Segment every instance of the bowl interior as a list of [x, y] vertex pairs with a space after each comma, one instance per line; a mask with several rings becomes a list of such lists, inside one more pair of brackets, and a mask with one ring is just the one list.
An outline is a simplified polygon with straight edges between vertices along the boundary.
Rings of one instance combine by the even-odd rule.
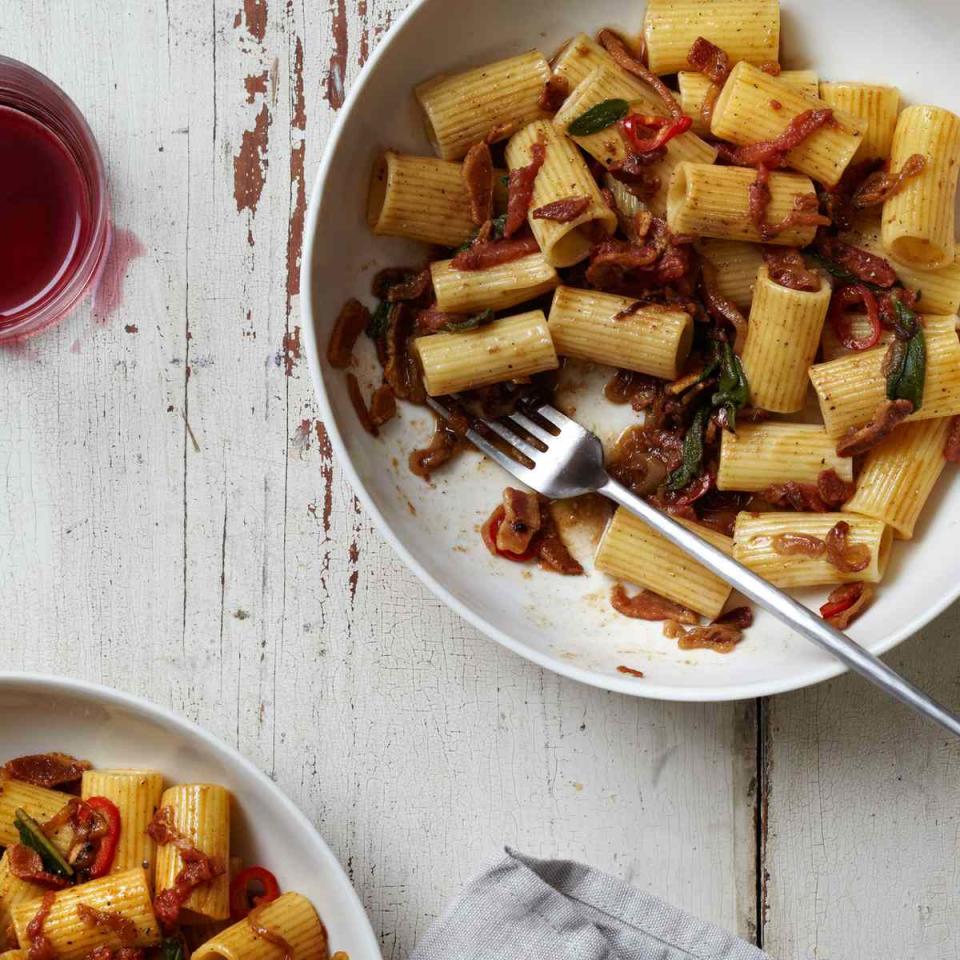
[[169, 782], [217, 782], [233, 793], [231, 846], [248, 863], [262, 864], [276, 874], [282, 889], [300, 891], [313, 902], [327, 928], [332, 949], [346, 950], [352, 959], [378, 960], [381, 956], [364, 910], [338, 862], [308, 821], [274, 784], [239, 755], [199, 728], [142, 701], [99, 687], [56, 679], [0, 675], [0, 759], [58, 749], [90, 761], [96, 766], [147, 768], [162, 771]]
[[[841, 672], [837, 664], [762, 612], [733, 655], [681, 651], [661, 634], [660, 625], [624, 619], [608, 606], [609, 578], [597, 573], [574, 579], [493, 560], [482, 546], [477, 527], [496, 504], [508, 475], [470, 452], [426, 484], [407, 469], [408, 452], [426, 443], [433, 429], [430, 413], [407, 405], [377, 440], [362, 432], [348, 398], [343, 373], [328, 368], [323, 353], [339, 307], [352, 295], [370, 302], [369, 279], [383, 266], [422, 263], [426, 251], [416, 244], [371, 235], [364, 219], [369, 172], [379, 151], [386, 147], [422, 154], [431, 153], [411, 90], [423, 78], [538, 47], [549, 57], [570, 35], [612, 24], [633, 35], [641, 28], [642, 6], [627, 0], [601, 0], [589, 5], [528, 0], [424, 0], [393, 28], [357, 85], [330, 143], [313, 196], [307, 231], [303, 306], [311, 368], [335, 447], [368, 509], [407, 561], [442, 598], [493, 638], [551, 669], [600, 686], [644, 696], [696, 700], [748, 697], [799, 687]], [[899, 0], [859, 0], [839, 6], [826, 0], [783, 0], [782, 60], [785, 67], [816, 69], [823, 78], [882, 82], [899, 86], [906, 102], [930, 102], [960, 110], [960, 91], [941, 82], [950, 72], [960, 12], [949, 0], [918, 0], [907, 10]], [[957, 595], [960, 585], [945, 560], [955, 539], [960, 491], [946, 470], [911, 543], [897, 543], [876, 603], [851, 629], [853, 637], [879, 653], [917, 630]], [[566, 378], [566, 390], [581, 419], [609, 440], [631, 419], [629, 414], [595, 399], [609, 371], [576, 366]], [[379, 378], [370, 344], [361, 338], [358, 374], [367, 396]], [[574, 545], [578, 559], [589, 561], [593, 549], [585, 533]], [[646, 676], [641, 682], [616, 672], [619, 664], [641, 668]], [[821, 602], [826, 590], [800, 594], [800, 599]]]

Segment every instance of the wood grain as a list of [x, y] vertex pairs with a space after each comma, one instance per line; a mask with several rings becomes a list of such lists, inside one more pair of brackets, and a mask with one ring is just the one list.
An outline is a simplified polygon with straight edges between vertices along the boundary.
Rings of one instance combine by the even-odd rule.
[[[108, 683], [181, 711], [245, 753], [301, 805], [333, 847], [359, 890], [388, 958], [405, 957], [450, 896], [505, 842], [535, 854], [580, 858], [768, 945], [777, 957], [956, 956], [956, 792], [950, 775], [955, 750], [848, 679], [779, 700], [758, 712], [757, 705], [667, 705], [612, 695], [560, 679], [497, 648], [427, 594], [372, 528], [333, 460], [300, 351], [297, 274], [306, 194], [335, 115], [363, 63], [405, 5], [405, 0], [247, 0], [145, 4], [69, 0], [28, 6], [0, 22], [0, 47], [48, 73], [69, 91], [91, 122], [106, 158], [117, 224], [135, 233], [146, 252], [117, 271], [124, 302], [101, 323], [86, 305], [58, 329], [0, 355], [0, 612], [0, 662], [10, 668], [54, 672]], [[947, 699], [960, 700], [951, 643], [958, 617], [951, 612], [897, 657]], [[769, 921], [758, 930], [759, 902]]]

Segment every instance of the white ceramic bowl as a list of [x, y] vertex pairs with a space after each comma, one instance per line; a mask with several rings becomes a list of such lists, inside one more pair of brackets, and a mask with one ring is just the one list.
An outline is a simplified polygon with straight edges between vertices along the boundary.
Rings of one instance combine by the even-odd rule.
[[240, 755], [203, 730], [168, 711], [128, 695], [92, 684], [39, 675], [0, 674], [0, 761], [23, 754], [60, 750], [89, 760], [97, 766], [145, 767], [162, 771], [171, 782], [207, 781], [223, 784], [235, 795], [232, 843], [248, 863], [260, 863], [276, 874], [282, 889], [302, 892], [315, 905], [327, 928], [332, 951], [345, 950], [352, 960], [380, 960], [381, 954], [364, 910], [340, 864], [306, 818], [273, 782]]
[[[407, 563], [438, 596], [493, 639], [547, 668], [595, 685], [640, 696], [682, 700], [717, 700], [753, 697], [797, 688], [840, 674], [842, 667], [762, 612], [735, 653], [682, 652], [662, 636], [659, 625], [625, 619], [609, 609], [606, 577], [566, 578], [493, 560], [482, 547], [476, 526], [496, 504], [507, 475], [470, 453], [428, 485], [407, 471], [406, 455], [431, 433], [429, 414], [409, 407], [375, 440], [361, 430], [347, 395], [343, 373], [329, 368], [323, 355], [337, 311], [347, 297], [358, 296], [370, 303], [369, 280], [381, 266], [423, 262], [423, 248], [403, 241], [372, 236], [364, 220], [368, 176], [376, 153], [384, 147], [430, 153], [411, 87], [436, 72], [454, 70], [538, 47], [549, 56], [570, 35], [612, 24], [631, 34], [640, 29], [644, 7], [635, 0], [598, 0], [590, 5], [564, 0], [418, 0], [394, 26], [357, 81], [330, 140], [310, 201], [302, 277], [302, 309], [310, 366], [324, 418], [341, 465], [379, 527]], [[955, 39], [960, 28], [960, 10], [953, 0], [848, 0], [783, 0], [783, 63], [789, 67], [812, 67], [825, 77], [898, 84], [908, 102], [933, 102], [960, 111], [960, 87], [943, 82], [955, 72]], [[879, 654], [918, 630], [960, 594], [960, 580], [952, 564], [960, 519], [960, 493], [949, 466], [910, 544], [897, 543], [887, 577], [872, 608], [851, 628], [852, 636]], [[623, 415], [580, 398], [577, 414], [609, 438]], [[359, 375], [368, 396], [377, 375], [369, 343], [362, 337]], [[647, 674], [641, 681], [616, 672], [619, 663], [640, 668]], [[580, 384], [580, 394], [596, 393], [596, 377]], [[800, 596], [821, 603], [826, 590]]]

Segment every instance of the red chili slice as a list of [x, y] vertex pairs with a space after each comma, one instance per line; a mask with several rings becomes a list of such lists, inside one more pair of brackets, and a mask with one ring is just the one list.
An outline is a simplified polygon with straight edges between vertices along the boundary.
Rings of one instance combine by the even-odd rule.
[[860, 591], [851, 590], [836, 601], [824, 603], [820, 608], [820, 615], [823, 619], [827, 619], [843, 612], [852, 607], [860, 595]]
[[258, 865], [253, 865], [240, 871], [230, 883], [230, 897], [231, 919], [242, 920], [257, 906], [274, 901], [280, 896], [280, 888], [276, 877], [265, 868]]
[[[633, 149], [641, 155], [658, 149], [675, 137], [688, 131], [692, 125], [692, 118], [685, 116], [678, 119], [650, 115], [630, 114], [619, 122], [619, 127]], [[648, 135], [648, 131], [656, 131], [652, 137]]]
[[497, 533], [506, 515], [501, 506], [488, 521], [485, 540], [489, 540], [498, 555], [514, 562], [525, 563], [534, 558], [537, 554], [540, 539], [538, 535], [533, 536], [526, 550], [519, 554], [511, 551], [503, 550], [496, 546]]
[[100, 839], [97, 853], [89, 872], [90, 879], [98, 878], [108, 874], [113, 864], [122, 829], [121, 816], [117, 806], [108, 798], [101, 796], [96, 796], [84, 801], [85, 805], [92, 809], [107, 822], [107, 831]]
[[[837, 289], [834, 293], [831, 301], [829, 317], [834, 330], [844, 347], [856, 351], [862, 351], [877, 345], [881, 336], [881, 322], [878, 302], [873, 292], [863, 284], [850, 284]], [[848, 311], [849, 307], [860, 303], [866, 308], [871, 327], [871, 333], [862, 338], [855, 338], [851, 332]]]

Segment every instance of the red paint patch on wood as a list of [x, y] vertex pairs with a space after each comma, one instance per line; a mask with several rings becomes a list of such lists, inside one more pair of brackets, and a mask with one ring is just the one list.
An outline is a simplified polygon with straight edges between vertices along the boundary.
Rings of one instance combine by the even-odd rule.
[[138, 329], [137, 325], [133, 324], [127, 324], [124, 328], [128, 334], [134, 334], [138, 333]]
[[329, 436], [322, 421], [316, 420], [314, 425], [317, 438], [320, 457], [320, 466], [324, 487], [324, 493], [322, 513], [322, 521], [325, 534], [329, 535], [331, 525], [333, 494], [333, 469], [332, 448]]
[[291, 124], [295, 129], [306, 130], [306, 109], [304, 91], [304, 51], [301, 38], [297, 36], [296, 40], [294, 58], [294, 90], [293, 111]]
[[123, 303], [123, 285], [131, 261], [146, 254], [146, 249], [133, 232], [123, 228], [113, 228], [110, 249], [96, 287], [93, 300], [93, 316], [97, 323], [104, 324]]
[[361, 67], [365, 64], [369, 56], [369, 25], [367, 21], [368, 5], [366, 0], [358, 0], [357, 8], [358, 18], [362, 24], [359, 46], [358, 58], [358, 62]]
[[292, 375], [293, 369], [296, 363], [300, 358], [301, 354], [300, 333], [300, 326], [295, 326], [293, 330], [285, 333], [283, 340], [283, 359], [285, 374], [288, 377]]
[[247, 29], [250, 35], [259, 42], [263, 42], [266, 30], [268, 9], [266, 0], [244, 0], [243, 11]]
[[332, 25], [333, 47], [325, 80], [325, 98], [333, 109], [339, 109], [344, 103], [344, 87], [348, 50], [348, 27], [345, 0], [336, 0]]
[[294, 445], [299, 451], [304, 452], [310, 449], [311, 443], [313, 436], [313, 422], [309, 419], [303, 419], [298, 426], [295, 432], [294, 441]]
[[244, 131], [239, 152], [234, 158], [234, 193], [238, 212], [248, 209], [255, 214], [265, 181], [266, 174], [269, 127], [271, 120], [268, 108], [265, 103], [257, 115], [253, 130]]
[[293, 206], [289, 218], [286, 260], [286, 316], [290, 316], [292, 298], [300, 293], [300, 270], [306, 209], [305, 176], [305, 142], [302, 141], [291, 150], [290, 161], [291, 188], [293, 195]]
[[262, 73], [248, 76], [244, 79], [244, 85], [246, 92], [246, 103], [253, 104], [257, 94], [261, 94], [265, 95], [267, 93], [268, 71], [264, 70]]
[[349, 561], [353, 568], [348, 578], [350, 592], [351, 606], [355, 599], [359, 576], [359, 569], [358, 564], [360, 552], [358, 544], [355, 539], [350, 545], [349, 550]]

